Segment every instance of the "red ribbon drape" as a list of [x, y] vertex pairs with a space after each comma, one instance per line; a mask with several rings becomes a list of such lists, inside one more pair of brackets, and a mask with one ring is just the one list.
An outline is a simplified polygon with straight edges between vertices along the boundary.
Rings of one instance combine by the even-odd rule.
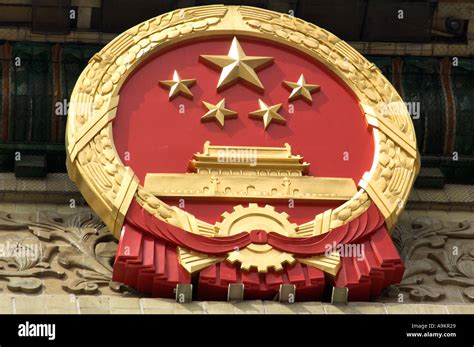
[[[227, 253], [237, 249], [242, 249], [252, 243], [251, 231], [225, 237], [207, 237], [192, 233], [162, 221], [153, 216], [140, 206], [137, 202], [133, 200], [126, 217], [127, 222], [146, 233], [170, 243], [196, 252], [212, 255], [218, 255]], [[367, 211], [354, 220], [325, 234], [309, 237], [300, 238], [296, 237], [289, 237], [270, 231], [267, 236], [267, 243], [276, 249], [285, 252], [301, 256], [308, 256], [322, 254], [328, 250], [328, 246], [352, 243], [356, 243], [379, 229], [385, 221], [373, 203]]]

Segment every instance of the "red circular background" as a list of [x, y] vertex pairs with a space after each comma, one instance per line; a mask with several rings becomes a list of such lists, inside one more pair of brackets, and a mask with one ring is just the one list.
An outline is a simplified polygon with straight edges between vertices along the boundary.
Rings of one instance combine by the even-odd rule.
[[[265, 87], [264, 93], [260, 93], [240, 83], [218, 92], [216, 88], [220, 73], [199, 60], [199, 55], [226, 55], [230, 47], [232, 36], [204, 41], [190, 41], [155, 55], [140, 66], [122, 87], [117, 115], [113, 125], [114, 141], [119, 155], [126, 166], [130, 166], [143, 184], [146, 173], [185, 173], [188, 162], [196, 152], [202, 152], [204, 142], [208, 140], [214, 145], [267, 146], [280, 147], [287, 143], [291, 145], [293, 154], [300, 154], [310, 165], [310, 175], [325, 177], [352, 177], [357, 185], [364, 172], [371, 168], [374, 148], [372, 134], [366, 123], [356, 98], [343, 82], [317, 61], [300, 53], [268, 41], [238, 37], [243, 49], [248, 56], [274, 56], [274, 64], [258, 72], [258, 76]], [[287, 211], [292, 222], [306, 222], [322, 211], [338, 206], [341, 202], [330, 202], [312, 203], [296, 201], [294, 208], [289, 208], [287, 202], [269, 201], [279, 211]], [[210, 223], [220, 220], [220, 214], [240, 203], [199, 201], [187, 199], [183, 209]], [[302, 100], [288, 102], [289, 91], [281, 85], [283, 80], [296, 82], [303, 73], [307, 83], [321, 85], [321, 91], [313, 95], [313, 102], [310, 106]], [[171, 101], [167, 100], [169, 91], [158, 85], [159, 80], [172, 79], [174, 69], [178, 71], [182, 79], [197, 79], [197, 83], [190, 89], [194, 95], [192, 101], [180, 95]], [[200, 119], [206, 111], [202, 106], [202, 100], [216, 105], [222, 98], [226, 98], [226, 108], [239, 112], [237, 119], [226, 119], [223, 130], [215, 122], [201, 123]], [[282, 103], [280, 114], [287, 119], [286, 125], [271, 123], [265, 132], [262, 120], [250, 119], [247, 113], [259, 109], [259, 97], [268, 105]], [[175, 199], [161, 199], [172, 205], [177, 204]], [[294, 113], [289, 113], [289, 104], [294, 106]], [[184, 107], [184, 113], [180, 113], [180, 107]], [[129, 161], [124, 157], [128, 151]]]

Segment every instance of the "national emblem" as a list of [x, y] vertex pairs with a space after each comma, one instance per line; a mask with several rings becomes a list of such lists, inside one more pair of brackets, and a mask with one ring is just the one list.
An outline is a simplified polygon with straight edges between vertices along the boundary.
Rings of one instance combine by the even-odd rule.
[[[212, 5], [179, 10], [149, 20], [121, 34], [91, 59], [73, 91], [67, 127], [67, 165], [69, 174], [90, 205], [119, 240], [113, 278], [154, 296], [173, 297], [177, 284], [194, 284], [199, 299], [225, 300], [230, 284], [243, 284], [245, 299], [272, 299], [283, 284], [295, 285], [297, 300], [321, 300], [326, 286], [348, 287], [350, 300], [365, 300], [402, 279], [403, 266], [389, 235], [403, 209], [419, 167], [413, 123], [399, 95], [378, 69], [347, 44], [319, 27], [283, 14], [245, 6]], [[252, 118], [263, 119], [263, 126]], [[228, 55], [220, 55], [229, 47]], [[203, 117], [202, 104], [207, 110]]]

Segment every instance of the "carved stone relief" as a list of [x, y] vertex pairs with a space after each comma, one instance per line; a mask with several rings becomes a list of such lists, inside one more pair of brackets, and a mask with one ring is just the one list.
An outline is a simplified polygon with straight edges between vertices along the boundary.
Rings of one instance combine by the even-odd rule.
[[417, 217], [407, 222], [400, 223], [393, 232], [392, 237], [397, 248], [405, 264], [406, 269], [402, 282], [387, 289], [386, 293], [377, 301], [392, 302], [420, 302], [424, 301], [435, 302], [474, 302], [474, 214], [467, 215], [470, 220], [460, 221], [447, 221], [425, 216]]
[[109, 294], [126, 290], [121, 284], [112, 281], [112, 265], [117, 246], [113, 236], [96, 216], [89, 212], [83, 212], [72, 214], [61, 214], [53, 212], [45, 212], [16, 214], [0, 212], [0, 288], [4, 291], [31, 293], [38, 293], [67, 292], [75, 294], [96, 294], [100, 293]]

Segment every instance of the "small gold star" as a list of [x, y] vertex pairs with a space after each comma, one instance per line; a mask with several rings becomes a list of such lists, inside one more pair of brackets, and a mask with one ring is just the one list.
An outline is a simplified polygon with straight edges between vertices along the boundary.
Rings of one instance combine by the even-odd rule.
[[196, 79], [182, 79], [175, 69], [173, 75], [173, 80], [165, 80], [159, 81], [159, 84], [166, 88], [170, 90], [169, 95], [169, 101], [180, 95], [180, 94], [184, 96], [192, 99], [193, 95], [189, 88], [196, 83]]
[[223, 128], [224, 124], [225, 118], [233, 118], [237, 117], [237, 112], [230, 110], [225, 108], [225, 98], [221, 99], [216, 105], [203, 101], [202, 100], [203, 105], [207, 108], [208, 112], [203, 116], [201, 118], [201, 122], [216, 120], [220, 127]]
[[286, 124], [286, 119], [279, 114], [278, 112], [282, 105], [281, 103], [275, 105], [269, 106], [260, 99], [259, 100], [260, 109], [256, 111], [249, 113], [250, 118], [258, 118], [256, 119], [262, 118], [264, 123], [264, 127], [266, 130], [272, 121], [282, 124]]
[[283, 85], [287, 87], [292, 90], [288, 101], [292, 101], [299, 98], [303, 98], [307, 102], [311, 104], [312, 102], [312, 98], [311, 94], [320, 90], [320, 86], [312, 84], [307, 84], [302, 73], [297, 82], [283, 81]]
[[264, 87], [256, 74], [256, 70], [259, 70], [273, 63], [273, 57], [247, 56], [246, 55], [236, 37], [234, 37], [231, 46], [227, 55], [201, 55], [200, 58], [218, 68], [222, 68], [221, 74], [218, 83], [217, 88], [218, 90], [231, 85], [239, 80], [242, 80], [263, 91]]

